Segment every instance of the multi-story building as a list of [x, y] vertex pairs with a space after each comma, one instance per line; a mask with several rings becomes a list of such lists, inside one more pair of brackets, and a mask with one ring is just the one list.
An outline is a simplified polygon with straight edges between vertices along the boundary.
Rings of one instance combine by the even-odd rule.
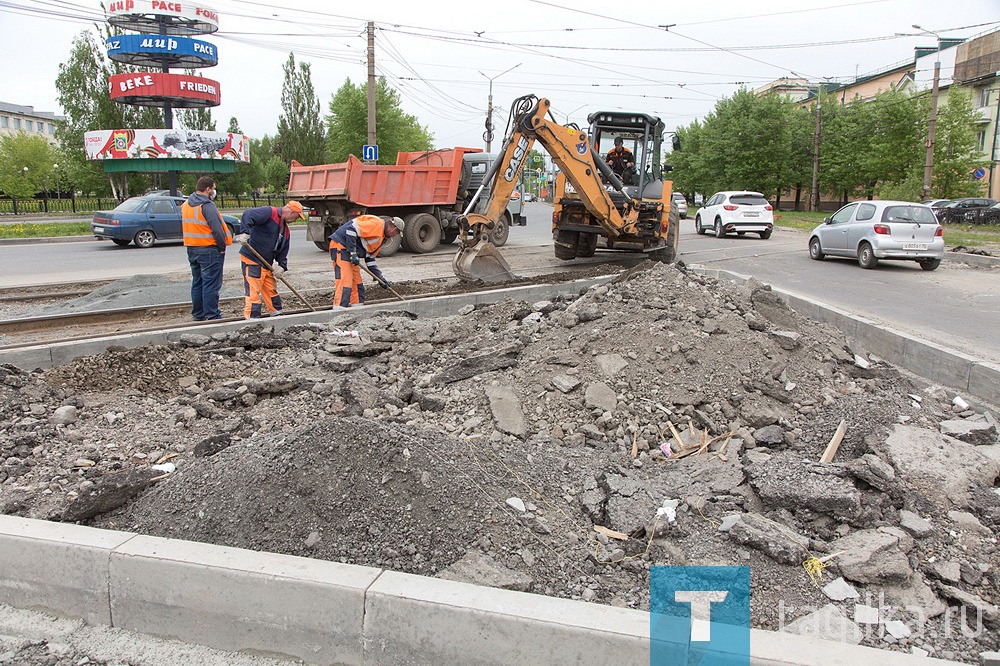
[[50, 143], [56, 143], [56, 124], [65, 119], [64, 116], [58, 116], [50, 112], [35, 111], [33, 107], [13, 104], [0, 101], [0, 134], [16, 134], [20, 132], [43, 135]]
[[994, 31], [969, 40], [958, 47], [954, 75], [955, 82], [969, 91], [977, 111], [976, 126], [979, 148], [988, 161], [988, 167], [977, 171], [973, 176], [981, 181], [987, 196], [1000, 200], [1000, 114], [1000, 31]]

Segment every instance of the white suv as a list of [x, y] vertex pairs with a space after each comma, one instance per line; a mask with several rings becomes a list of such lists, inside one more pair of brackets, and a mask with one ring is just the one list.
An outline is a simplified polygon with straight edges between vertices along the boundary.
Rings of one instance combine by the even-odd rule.
[[767, 239], [771, 236], [773, 228], [773, 216], [772, 207], [761, 193], [749, 191], [727, 191], [714, 194], [697, 213], [695, 223], [696, 232], [703, 234], [712, 229], [716, 237], [720, 238], [733, 231], [742, 237], [746, 232], [758, 233], [762, 239]]
[[687, 219], [688, 207], [684, 194], [677, 192], [672, 192], [672, 200], [677, 206], [680, 219]]

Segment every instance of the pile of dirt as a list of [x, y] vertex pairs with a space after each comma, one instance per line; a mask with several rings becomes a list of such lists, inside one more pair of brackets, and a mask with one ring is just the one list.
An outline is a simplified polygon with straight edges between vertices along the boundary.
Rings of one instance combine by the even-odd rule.
[[[817, 612], [842, 614], [854, 642], [975, 662], [980, 651], [997, 649], [1000, 508], [997, 430], [988, 413], [954, 407], [943, 388], [921, 385], [844, 340], [838, 331], [796, 316], [765, 286], [753, 281], [739, 287], [690, 274], [678, 266], [640, 266], [582, 294], [536, 303], [506, 301], [435, 319], [346, 311], [328, 324], [302, 324], [277, 333], [264, 322], [230, 334], [186, 335], [178, 346], [112, 351], [46, 372], [0, 371], [0, 399], [11, 408], [0, 431], [0, 509], [9, 513], [381, 567], [640, 609], [648, 608], [648, 567], [665, 564], [752, 566], [754, 626], [777, 628], [801, 618], [790, 630], [829, 636], [829, 629], [805, 629]], [[962, 635], [949, 605], [979, 606], [988, 629], [971, 638]], [[855, 603], [884, 606], [874, 626], [851, 620]], [[846, 431], [833, 463], [817, 462], [842, 422]], [[817, 585], [801, 564], [821, 568]]]

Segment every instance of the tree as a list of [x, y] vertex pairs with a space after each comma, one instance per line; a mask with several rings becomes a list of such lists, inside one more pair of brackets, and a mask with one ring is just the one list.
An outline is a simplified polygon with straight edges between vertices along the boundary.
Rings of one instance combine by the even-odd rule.
[[[416, 118], [400, 109], [400, 95], [388, 85], [381, 76], [376, 83], [376, 125], [380, 164], [394, 164], [399, 151], [432, 150], [433, 137], [425, 126], [421, 126]], [[359, 153], [362, 146], [367, 144], [367, 86], [356, 86], [347, 80], [333, 96], [329, 104], [330, 114], [326, 116], [328, 141], [327, 160], [334, 163], [346, 161], [349, 155]]]
[[[163, 128], [162, 111], [158, 108], [130, 106], [116, 103], [109, 98], [108, 81], [111, 75], [138, 69], [110, 61], [106, 57], [105, 50], [92, 31], [83, 31], [74, 39], [69, 56], [60, 66], [56, 81], [59, 103], [65, 113], [66, 121], [57, 127], [57, 137], [66, 154], [66, 173], [78, 189], [100, 193], [125, 194], [129, 190], [125, 174], [103, 174], [100, 161], [87, 161], [84, 149], [84, 135], [85, 131], [136, 128]], [[143, 175], [127, 176], [139, 190], [149, 179]]]
[[287, 163], [294, 159], [305, 165], [315, 165], [323, 162], [326, 150], [324, 125], [320, 113], [320, 103], [311, 81], [311, 66], [302, 62], [297, 69], [294, 54], [290, 53], [284, 67], [284, 81], [282, 89], [281, 101], [283, 112], [279, 117], [276, 141], [278, 153]]
[[53, 164], [57, 163], [59, 155], [43, 136], [35, 134], [20, 133], [9, 135], [0, 135], [0, 188], [4, 193], [13, 198], [30, 198], [40, 191], [54, 189], [55, 179]]
[[[216, 124], [212, 117], [211, 107], [205, 107], [203, 108], [190, 108], [180, 109], [175, 112], [177, 124], [182, 128], [190, 130], [216, 131]], [[195, 69], [187, 69], [183, 72], [189, 76], [195, 76]], [[198, 73], [198, 77], [204, 77], [203, 73]]]
[[[947, 103], [939, 110], [936, 120], [934, 160], [932, 179], [932, 190], [936, 196], [946, 196], [950, 198], [981, 195], [981, 185], [969, 177], [975, 169], [990, 164], [980, 153], [975, 133], [978, 115], [967, 89], [951, 89]], [[929, 117], [929, 103], [927, 111]]]
[[281, 156], [274, 155], [269, 158], [263, 166], [264, 184], [265, 191], [272, 192], [282, 192], [286, 190], [289, 177], [290, 169], [289, 165]]

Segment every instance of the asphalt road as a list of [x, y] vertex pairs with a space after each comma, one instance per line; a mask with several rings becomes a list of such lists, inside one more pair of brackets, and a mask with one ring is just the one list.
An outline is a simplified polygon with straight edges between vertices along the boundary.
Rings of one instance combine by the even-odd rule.
[[[1000, 363], [1000, 268], [983, 270], [946, 260], [936, 272], [925, 272], [912, 262], [883, 262], [874, 270], [862, 270], [855, 262], [831, 258], [819, 263], [810, 259], [806, 249], [807, 233], [780, 229], [766, 242], [755, 236], [717, 238], [695, 234], [692, 219], [682, 221], [681, 260], [753, 276], [776, 287], [804, 295], [905, 332], [954, 348], [976, 357]], [[188, 273], [185, 250], [180, 244], [158, 245], [148, 249], [117, 247], [109, 242], [83, 239], [67, 243], [0, 243], [0, 276], [5, 287], [48, 283], [130, 277], [139, 274], [169, 275], [180, 280]], [[535, 202], [527, 205], [528, 226], [513, 227], [503, 253], [521, 275], [557, 262], [551, 254], [550, 205]], [[450, 262], [456, 247], [446, 245], [430, 255], [398, 254], [379, 263], [391, 281], [451, 276]], [[306, 240], [303, 227], [293, 230], [289, 278], [308, 276], [311, 282], [333, 280], [329, 257]], [[226, 265], [226, 284], [240, 284], [236, 246], [229, 249]]]

